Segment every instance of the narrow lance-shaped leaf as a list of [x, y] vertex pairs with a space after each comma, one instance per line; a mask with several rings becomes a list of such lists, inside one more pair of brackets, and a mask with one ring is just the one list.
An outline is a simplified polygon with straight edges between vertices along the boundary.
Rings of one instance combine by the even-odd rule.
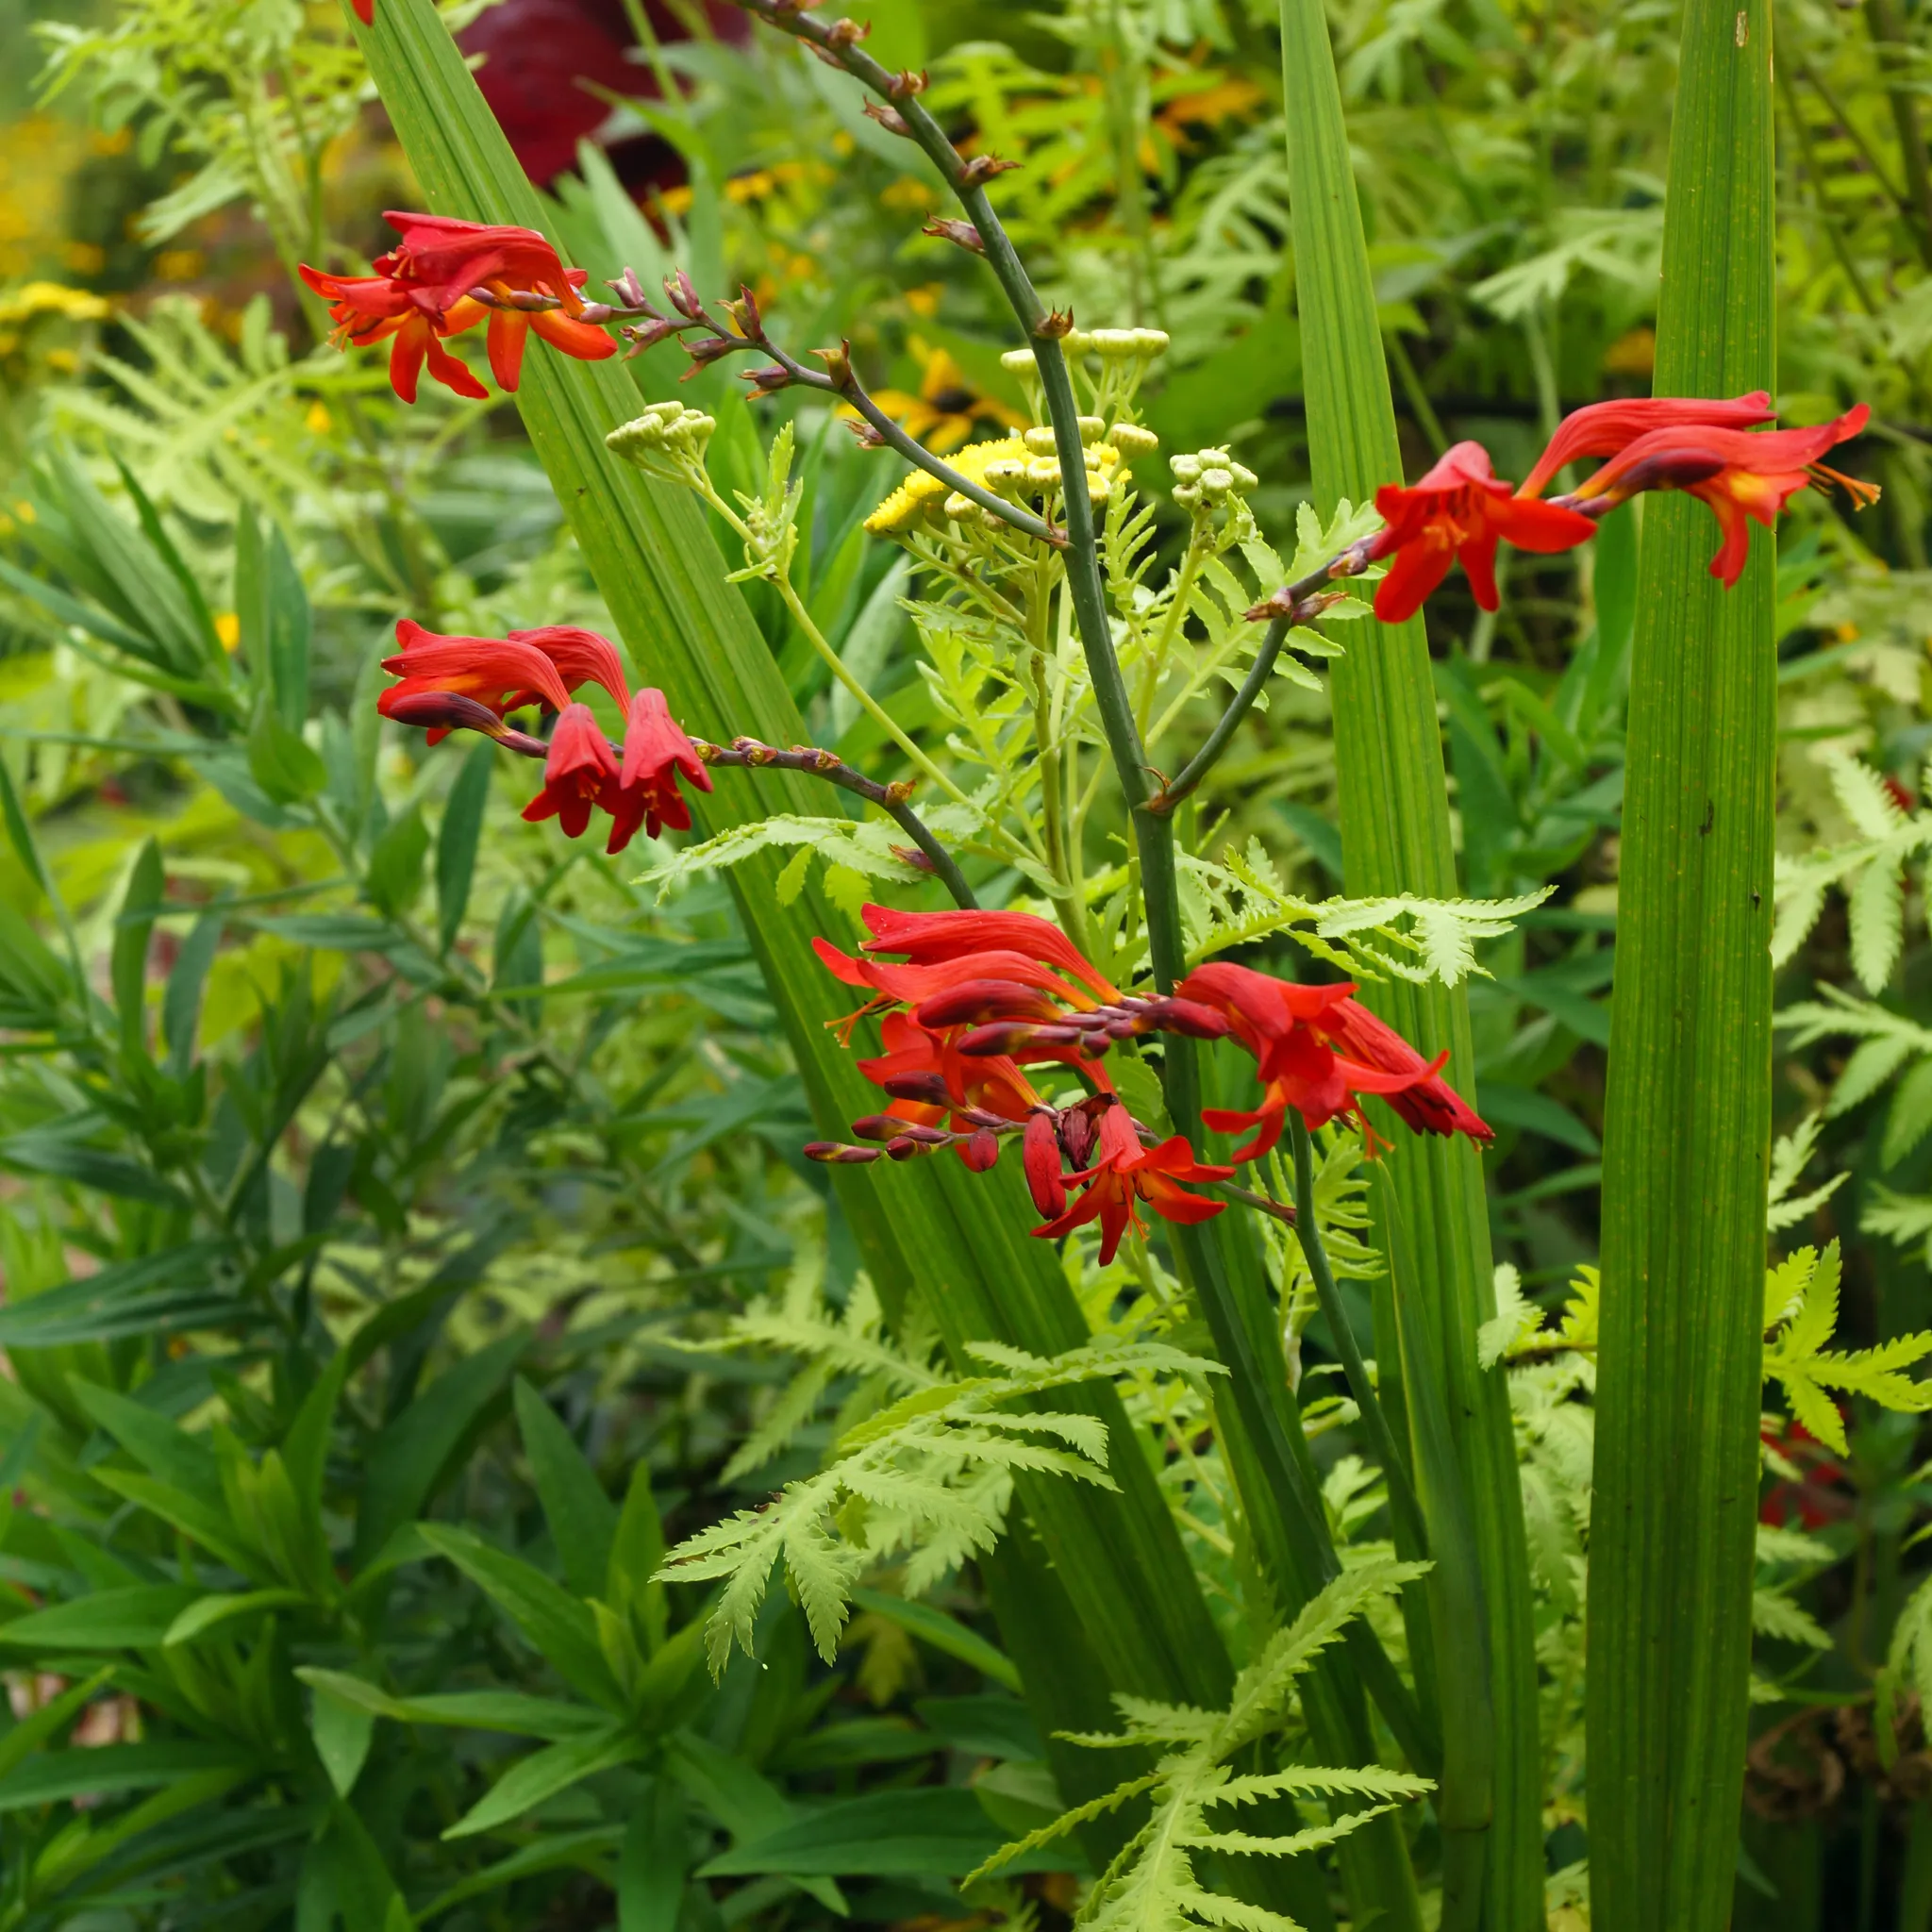
[[[1727, 592], [1709, 575], [1710, 525], [1700, 506], [1674, 494], [1646, 503], [1632, 674], [1615, 1000], [1606, 1116], [1603, 1278], [1589, 1620], [1591, 1915], [1597, 1924], [1715, 1932], [1729, 1920], [1744, 1755], [1757, 1463], [1764, 1237], [1769, 1144], [1775, 675], [1774, 541], [1758, 534], [1741, 581]], [[1659, 394], [1716, 396], [1774, 387], [1772, 11], [1765, 0], [1688, 0], [1672, 143], [1655, 384]]]
[[[1511, 1930], [1541, 1922], [1543, 1870], [1533, 1617], [1520, 1487], [1506, 1386], [1477, 1366], [1476, 1332], [1494, 1313], [1489, 1224], [1479, 1158], [1463, 1140], [1399, 1135], [1390, 1158], [1414, 1246], [1413, 1281], [1438, 1331], [1437, 1359], [1465, 1466], [1489, 1633], [1489, 1666], [1495, 1728], [1493, 1821], [1488, 1860], [1490, 1918]], [[1310, 466], [1317, 511], [1326, 516], [1342, 496], [1362, 504], [1383, 484], [1402, 480], [1401, 458], [1338, 79], [1322, 0], [1281, 0], [1286, 121]], [[1357, 897], [1409, 892], [1446, 900], [1458, 896], [1432, 673], [1422, 620], [1379, 626], [1330, 668], [1346, 889]], [[1426, 1053], [1449, 1050], [1448, 1076], [1474, 1101], [1474, 1046], [1465, 991], [1436, 986], [1390, 985], [1370, 990], [1365, 1002]], [[1382, 1354], [1394, 1354], [1394, 1338], [1378, 1338]], [[1459, 1666], [1443, 1656], [1444, 1675]]]

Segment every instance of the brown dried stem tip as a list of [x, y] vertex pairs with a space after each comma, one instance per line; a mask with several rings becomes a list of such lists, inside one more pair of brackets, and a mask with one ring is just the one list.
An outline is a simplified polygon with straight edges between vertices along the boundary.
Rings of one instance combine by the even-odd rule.
[[1072, 332], [1074, 325], [1073, 311], [1071, 308], [1066, 310], [1051, 310], [1034, 325], [1034, 334], [1041, 339], [1055, 341], [1063, 339]]
[[911, 138], [911, 128], [902, 114], [893, 107], [876, 102], [867, 102], [863, 108], [863, 112], [891, 133], [901, 137]]
[[929, 73], [924, 69], [916, 74], [908, 70], [901, 70], [890, 76], [888, 83], [888, 91], [893, 99], [905, 99], [924, 92], [929, 85]]

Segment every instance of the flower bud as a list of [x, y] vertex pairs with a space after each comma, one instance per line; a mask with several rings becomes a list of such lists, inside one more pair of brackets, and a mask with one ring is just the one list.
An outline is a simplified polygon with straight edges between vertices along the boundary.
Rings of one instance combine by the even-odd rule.
[[1229, 494], [1234, 487], [1234, 477], [1231, 471], [1216, 464], [1204, 470], [1199, 478], [1201, 492], [1211, 500], [1217, 500]]
[[1058, 459], [1050, 458], [1037, 458], [1026, 465], [1026, 473], [1029, 483], [1047, 488], [1058, 486], [1061, 480], [1061, 470]]
[[1091, 445], [1099, 442], [1105, 432], [1105, 424], [1101, 418], [1082, 415], [1076, 421], [1083, 445]]
[[852, 1131], [862, 1141], [882, 1141], [890, 1139], [901, 1131], [905, 1124], [898, 1117], [883, 1113], [865, 1116], [851, 1122]]
[[1146, 359], [1165, 353], [1170, 346], [1171, 338], [1165, 331], [1145, 327], [1133, 330], [1137, 354]]
[[1067, 1194], [1062, 1176], [1061, 1153], [1056, 1114], [1049, 1108], [1035, 1108], [1029, 1115], [1023, 1138], [1023, 1163], [1025, 1179], [1037, 1210], [1044, 1217], [1055, 1218], [1066, 1209]]
[[1173, 501], [1178, 506], [1191, 510], [1202, 501], [1201, 490], [1197, 484], [1181, 484], [1171, 492]]
[[983, 480], [989, 488], [1003, 495], [1016, 494], [1027, 479], [1028, 463], [1013, 459], [1003, 459], [988, 463], [983, 471]]
[[999, 1156], [1000, 1144], [998, 1137], [989, 1129], [982, 1128], [974, 1131], [959, 1146], [960, 1158], [968, 1168], [974, 1173], [985, 1173], [996, 1164]]
[[1158, 448], [1159, 439], [1156, 433], [1141, 425], [1128, 423], [1118, 423], [1108, 433], [1107, 441], [1118, 450], [1123, 459], [1130, 461], [1139, 457], [1150, 454]]
[[824, 1141], [805, 1143], [801, 1151], [805, 1157], [815, 1161], [835, 1164], [866, 1164], [879, 1159], [881, 1150]]
[[1008, 373], [1019, 375], [1031, 375], [1037, 374], [1038, 364], [1036, 356], [1030, 348], [1021, 348], [1003, 353], [1000, 358], [1001, 365]]
[[1176, 483], [1191, 483], [1199, 480], [1203, 466], [1199, 456], [1189, 454], [1179, 454], [1169, 458], [1169, 467]]
[[1132, 329], [1102, 328], [1091, 332], [1091, 347], [1097, 355], [1109, 359], [1122, 359], [1133, 357], [1140, 353], [1138, 331]]
[[965, 524], [982, 521], [985, 513], [980, 506], [958, 491], [952, 491], [944, 498], [943, 508], [945, 516], [955, 522]]
[[1071, 359], [1083, 357], [1093, 349], [1093, 338], [1089, 332], [1069, 328], [1062, 341], [1063, 353]]
[[1036, 425], [1024, 431], [1024, 440], [1027, 448], [1039, 455], [1053, 455], [1057, 448], [1056, 435], [1051, 425]]

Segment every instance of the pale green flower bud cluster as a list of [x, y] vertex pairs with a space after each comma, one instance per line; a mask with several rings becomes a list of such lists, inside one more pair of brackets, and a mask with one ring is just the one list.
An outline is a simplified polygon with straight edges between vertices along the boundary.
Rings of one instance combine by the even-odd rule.
[[1172, 492], [1174, 503], [1191, 510], [1207, 510], [1233, 499], [1242, 498], [1258, 484], [1257, 475], [1234, 459], [1224, 448], [1211, 448], [1193, 453], [1176, 455], [1169, 459], [1175, 485]]
[[716, 425], [713, 417], [674, 400], [651, 404], [641, 415], [607, 434], [606, 445], [617, 456], [649, 469], [652, 457], [675, 466], [680, 460], [701, 462]]

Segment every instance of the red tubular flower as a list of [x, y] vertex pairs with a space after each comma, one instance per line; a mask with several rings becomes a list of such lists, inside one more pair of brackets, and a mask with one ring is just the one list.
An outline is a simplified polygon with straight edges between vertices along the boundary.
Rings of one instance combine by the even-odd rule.
[[662, 826], [688, 831], [691, 824], [690, 808], [677, 785], [680, 772], [702, 791], [712, 791], [712, 779], [690, 738], [673, 721], [662, 691], [645, 687], [628, 704], [619, 785], [610, 807], [614, 822], [608, 851], [613, 854], [625, 848], [641, 825], [655, 839]]
[[1772, 527], [1789, 497], [1808, 482], [1840, 483], [1861, 508], [1877, 498], [1878, 489], [1825, 467], [1818, 460], [1828, 449], [1861, 433], [1870, 416], [1869, 406], [1860, 403], [1830, 423], [1814, 428], [1749, 433], [1734, 429], [1688, 427], [1657, 429], [1631, 441], [1572, 496], [1598, 514], [1646, 490], [1682, 490], [1705, 502], [1717, 517], [1723, 539], [1710, 572], [1728, 587], [1739, 581], [1749, 553], [1749, 521]]
[[902, 955], [909, 964], [922, 965], [955, 959], [964, 954], [995, 951], [1027, 955], [1070, 974], [1101, 1002], [1118, 1000], [1120, 991], [1102, 976], [1052, 922], [1025, 913], [962, 910], [933, 913], [905, 912], [868, 903], [860, 911], [871, 936], [863, 944], [864, 951]]
[[578, 286], [565, 270], [553, 245], [540, 232], [520, 226], [485, 225], [410, 211], [385, 211], [384, 219], [402, 238], [397, 246], [374, 263], [377, 272], [408, 284], [426, 307], [446, 311], [473, 289], [501, 283], [506, 290], [544, 293], [557, 297], [567, 315], [580, 316], [583, 307]]
[[474, 326], [487, 312], [472, 292], [480, 289], [504, 301], [519, 292], [549, 295], [561, 304], [561, 312], [491, 309], [487, 350], [504, 390], [516, 390], [526, 334], [532, 327], [555, 347], [581, 359], [600, 359], [615, 351], [605, 332], [582, 321], [584, 272], [565, 270], [553, 246], [537, 231], [393, 210], [384, 217], [403, 237], [397, 246], [373, 262], [373, 275], [343, 278], [300, 264], [304, 281], [331, 304], [332, 339], [341, 346], [365, 344], [393, 336], [390, 376], [397, 397], [413, 404], [425, 357], [432, 375], [460, 395], [482, 400], [489, 392], [441, 342]]
[[1371, 553], [1374, 559], [1391, 556], [1395, 559], [1375, 592], [1374, 614], [1385, 623], [1399, 623], [1412, 616], [1446, 575], [1452, 560], [1460, 560], [1482, 609], [1499, 608], [1493, 563], [1499, 539], [1531, 552], [1549, 554], [1572, 548], [1594, 535], [1594, 522], [1572, 509], [1512, 495], [1509, 484], [1494, 476], [1488, 451], [1474, 441], [1456, 443], [1414, 487], [1385, 486], [1377, 491], [1376, 506], [1386, 524]]
[[1176, 1135], [1150, 1149], [1143, 1148], [1126, 1108], [1117, 1105], [1107, 1108], [1100, 1120], [1096, 1160], [1091, 1168], [1067, 1177], [1066, 1183], [1083, 1190], [1073, 1205], [1031, 1232], [1038, 1238], [1055, 1239], [1098, 1218], [1102, 1227], [1101, 1262], [1111, 1262], [1127, 1229], [1145, 1235], [1137, 1207], [1143, 1201], [1164, 1219], [1184, 1224], [1200, 1223], [1223, 1211], [1225, 1203], [1189, 1193], [1177, 1182], [1225, 1180], [1233, 1168], [1197, 1163], [1187, 1139]]
[[1568, 463], [1589, 458], [1611, 457], [1640, 437], [1662, 429], [1678, 429], [1694, 426], [1743, 429], [1774, 420], [1775, 413], [1768, 391], [1758, 391], [1734, 399], [1649, 398], [1607, 401], [1579, 408], [1565, 418], [1517, 494], [1524, 498], [1538, 498], [1550, 480]]
[[523, 811], [524, 820], [536, 823], [557, 816], [566, 836], [576, 838], [586, 830], [593, 806], [606, 805], [619, 787], [619, 761], [588, 706], [569, 702], [561, 710], [550, 743], [542, 788]]
[[[615, 341], [599, 326], [556, 310], [525, 311], [512, 308], [491, 310], [486, 341], [490, 365], [505, 393], [517, 391], [527, 334], [532, 330], [558, 350], [577, 359], [597, 360], [608, 358], [617, 350]], [[573, 289], [580, 289], [588, 278], [585, 271], [570, 270], [567, 278]], [[493, 281], [489, 285], [492, 293], [509, 293], [507, 284]]]
[[548, 658], [567, 688], [573, 692], [587, 683], [595, 682], [610, 695], [622, 712], [630, 709], [631, 696], [617, 651], [608, 639], [581, 627], [554, 625], [510, 632], [508, 641], [539, 650]]
[[364, 27], [372, 27], [375, 8], [375, 0], [352, 0], [352, 8], [358, 19]]
[[[883, 1055], [858, 1063], [860, 1073], [892, 1098], [884, 1114], [855, 1124], [855, 1130], [865, 1134], [891, 1122], [931, 1127], [948, 1122], [956, 1132], [985, 1126], [974, 1115], [991, 1115], [1003, 1120], [1024, 1121], [1045, 1105], [1017, 1065], [1009, 1058], [961, 1056], [957, 1046], [958, 1028], [942, 1033], [930, 1032], [904, 1012], [887, 1015], [881, 1028]], [[978, 1133], [956, 1150], [976, 1173], [993, 1164]]]
[[457, 394], [472, 399], [487, 399], [488, 391], [464, 364], [441, 346], [442, 341], [474, 326], [487, 312], [482, 305], [465, 296], [443, 309], [424, 307], [408, 288], [387, 275], [344, 278], [302, 265], [298, 269], [305, 282], [330, 304], [331, 340], [338, 347], [368, 345], [392, 338], [390, 370], [392, 391], [403, 402], [414, 404], [425, 358], [432, 376]]
[[1276, 1144], [1291, 1106], [1312, 1130], [1341, 1115], [1353, 1115], [1374, 1144], [1358, 1096], [1371, 1093], [1385, 1098], [1412, 1130], [1446, 1135], [1460, 1132], [1480, 1142], [1493, 1139], [1492, 1131], [1440, 1076], [1447, 1054], [1429, 1061], [1355, 1000], [1353, 983], [1312, 987], [1285, 982], [1226, 961], [1200, 966], [1177, 990], [1179, 997], [1224, 1012], [1237, 1037], [1255, 1054], [1263, 1089], [1262, 1106], [1253, 1110], [1208, 1109], [1203, 1121], [1217, 1132], [1260, 1129], [1255, 1140], [1231, 1158], [1238, 1163], [1257, 1158]]
[[[411, 619], [397, 622], [398, 653], [383, 660], [383, 668], [402, 678], [377, 698], [378, 713], [404, 722], [416, 722], [401, 708], [427, 695], [455, 695], [479, 702], [500, 720], [506, 712], [541, 702], [559, 713], [570, 704], [570, 690], [551, 658], [528, 642], [430, 633]], [[430, 727], [429, 743], [437, 742], [454, 724], [439, 724]]]

